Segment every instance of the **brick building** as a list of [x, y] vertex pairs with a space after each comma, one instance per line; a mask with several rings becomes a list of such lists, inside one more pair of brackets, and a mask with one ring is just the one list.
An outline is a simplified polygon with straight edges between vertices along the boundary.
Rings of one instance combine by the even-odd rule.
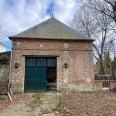
[[33, 92], [48, 91], [54, 87], [59, 91], [90, 91], [95, 90], [94, 77], [93, 59], [92, 52], [92, 48], [93, 40], [72, 29], [59, 21], [52, 17], [52, 18], [49, 19], [27, 30], [9, 38], [11, 39], [13, 43], [12, 52], [12, 63], [10, 79], [11, 79], [11, 85], [13, 93]]

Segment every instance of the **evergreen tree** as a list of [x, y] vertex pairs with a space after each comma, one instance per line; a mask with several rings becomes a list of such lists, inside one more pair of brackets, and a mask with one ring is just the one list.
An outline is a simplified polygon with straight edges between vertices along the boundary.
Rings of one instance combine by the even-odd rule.
[[116, 79], [116, 57], [114, 57], [114, 59], [112, 63], [112, 75], [113, 79]]
[[104, 62], [105, 74], [111, 74], [112, 70], [111, 69], [111, 60], [109, 52], [105, 52], [104, 55]]
[[115, 56], [113, 62], [116, 63], [116, 58]]

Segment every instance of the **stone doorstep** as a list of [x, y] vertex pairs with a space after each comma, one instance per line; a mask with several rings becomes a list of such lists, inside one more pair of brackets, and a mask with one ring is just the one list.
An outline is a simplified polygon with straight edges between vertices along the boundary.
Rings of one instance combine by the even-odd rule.
[[109, 90], [109, 87], [103, 87], [103, 90]]
[[41, 116], [57, 116], [53, 113], [48, 113], [50, 114], [44, 114]]

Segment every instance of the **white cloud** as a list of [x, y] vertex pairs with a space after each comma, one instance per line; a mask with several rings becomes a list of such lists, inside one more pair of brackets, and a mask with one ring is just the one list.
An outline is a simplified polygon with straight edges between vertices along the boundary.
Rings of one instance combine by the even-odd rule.
[[[41, 4], [43, 3], [39, 0], [33, 0], [33, 3], [32, 0], [28, 0], [28, 3], [27, 0], [19, 0], [13, 1], [15, 0], [10, 0], [8, 1], [12, 1], [10, 3], [6, 0], [1, 0], [0, 3], [0, 11], [3, 11], [1, 12], [0, 13], [1, 17], [3, 18], [7, 26], [10, 27], [12, 34], [13, 35], [33, 26], [36, 24], [49, 17], [49, 16], [45, 14], [45, 12], [48, 6], [47, 7], [48, 1], [48, 0], [44, 0], [45, 2], [45, 4]], [[49, 1], [50, 4], [50, 0]]]
[[7, 27], [8, 30], [10, 30], [8, 34], [8, 36], [12, 36], [29, 28], [51, 17], [49, 13], [47, 11], [52, 3], [53, 3], [53, 9], [52, 7], [54, 17], [64, 23], [67, 24], [67, 23], [70, 18], [71, 20], [76, 9], [77, 8], [76, 3], [64, 3], [60, 0], [0, 0], [0, 18], [1, 16], [3, 20], [4, 18], [4, 22]]
[[67, 24], [67, 22], [71, 19], [72, 19], [73, 16], [76, 10], [76, 3], [66, 3], [68, 2], [64, 3], [60, 0], [59, 1], [57, 0], [55, 1], [54, 2], [54, 14], [55, 18], [56, 18], [66, 24]]

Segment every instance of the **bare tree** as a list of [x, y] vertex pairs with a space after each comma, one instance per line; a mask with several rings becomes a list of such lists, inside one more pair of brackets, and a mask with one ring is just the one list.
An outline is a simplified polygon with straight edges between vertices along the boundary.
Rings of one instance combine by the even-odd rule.
[[93, 54], [94, 56], [97, 60], [99, 64], [100, 68], [100, 69], [99, 73], [101, 74], [105, 74], [104, 67], [103, 59], [104, 51], [104, 47], [106, 42], [109, 41], [110, 37], [112, 34], [112, 30], [108, 29], [110, 28], [110, 22], [111, 24], [110, 20], [107, 15], [105, 15], [102, 13], [95, 11], [97, 10], [92, 9], [92, 10], [88, 7], [84, 7], [82, 6], [75, 14], [73, 20], [71, 21], [70, 22], [71, 27], [79, 31], [84, 34], [90, 38], [92, 38], [96, 39], [96, 40], [93, 45], [94, 49], [96, 53]]
[[72, 3], [76, 2], [84, 4], [82, 3], [89, 3], [88, 6], [90, 9], [93, 9], [97, 11], [98, 12], [100, 12], [107, 16], [113, 21], [116, 23], [116, 0], [85, 0], [87, 1], [83, 0], [60, 0], [64, 2], [63, 3], [69, 2], [68, 3], [74, 2]]
[[6, 25], [4, 20], [1, 16], [0, 19], [0, 38], [1, 42], [4, 38], [8, 37], [9, 29]]
[[102, 13], [110, 18], [110, 19], [116, 23], [116, 0], [88, 0], [89, 3], [88, 6], [91, 10], [92, 9], [96, 10], [98, 12]]
[[[92, 38], [96, 39], [96, 40], [93, 45], [94, 49], [94, 56], [97, 60], [100, 66], [100, 74], [104, 74], [105, 73], [104, 68], [104, 64], [103, 59], [104, 51], [106, 52], [107, 50], [110, 51], [113, 49], [114, 54], [115, 53], [114, 49], [115, 39], [114, 37], [116, 36], [116, 0], [81, 0], [70, 0], [70, 2], [78, 2], [80, 6], [81, 5], [82, 5], [80, 10], [80, 12], [78, 7], [78, 11], [76, 11], [76, 12], [72, 21], [70, 21], [70, 26], [78, 31], [79, 31], [89, 37]], [[68, 0], [60, 0], [64, 2], [68, 2]]]

